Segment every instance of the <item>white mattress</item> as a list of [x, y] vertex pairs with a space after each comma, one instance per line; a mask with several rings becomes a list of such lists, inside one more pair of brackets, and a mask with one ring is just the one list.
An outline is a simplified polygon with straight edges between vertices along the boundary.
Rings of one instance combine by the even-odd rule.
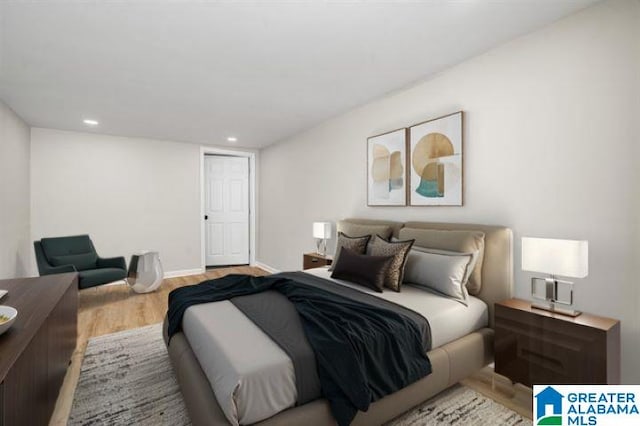
[[[293, 364], [285, 352], [229, 301], [223, 301], [192, 306], [186, 310], [182, 327], [185, 335], [209, 382], [221, 408], [232, 425], [251, 424], [265, 419], [295, 405], [297, 394]], [[480, 299], [470, 296], [468, 308], [454, 300], [404, 284], [400, 293], [389, 291], [379, 293], [344, 281], [331, 279], [327, 267], [304, 271], [311, 274], [322, 277], [407, 307], [425, 316], [430, 323], [432, 336], [432, 348], [438, 347], [488, 325], [488, 308]]]

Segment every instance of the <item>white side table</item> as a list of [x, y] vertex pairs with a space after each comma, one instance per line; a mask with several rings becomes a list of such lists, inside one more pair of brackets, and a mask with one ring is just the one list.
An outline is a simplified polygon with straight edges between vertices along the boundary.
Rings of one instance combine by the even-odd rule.
[[136, 293], [146, 293], [154, 291], [162, 284], [163, 278], [163, 271], [158, 252], [152, 251], [143, 251], [132, 255], [128, 270], [126, 281]]

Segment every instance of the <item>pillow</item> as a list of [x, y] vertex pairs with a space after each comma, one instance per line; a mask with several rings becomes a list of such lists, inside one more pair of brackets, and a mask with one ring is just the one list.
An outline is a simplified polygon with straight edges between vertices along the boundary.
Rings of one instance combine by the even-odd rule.
[[331, 275], [332, 278], [341, 279], [365, 286], [379, 292], [383, 292], [384, 285], [387, 271], [393, 260], [394, 256], [372, 256], [363, 254], [359, 254], [343, 246], [340, 256], [335, 263], [335, 268]]
[[400, 239], [415, 238], [417, 246], [433, 249], [440, 249], [466, 253], [478, 252], [476, 264], [467, 283], [467, 289], [470, 294], [476, 295], [480, 292], [482, 283], [482, 269], [484, 254], [484, 240], [485, 234], [480, 231], [454, 230], [442, 230], [410, 228], [402, 228], [399, 233]]
[[[471, 256], [471, 260], [468, 265], [463, 280], [464, 285], [466, 286], [475, 267], [478, 259], [478, 252], [463, 253], [455, 251], [437, 249], [433, 249], [422, 247], [416, 246], [412, 246], [411, 250], [422, 252], [439, 254], [456, 256], [461, 255], [466, 255]], [[396, 242], [400, 240], [395, 238], [392, 238], [391, 242]]]
[[417, 251], [419, 250], [411, 250], [408, 256], [405, 269], [404, 278], [405, 282], [432, 290], [452, 298], [467, 306], [467, 289], [464, 283], [464, 279], [473, 258], [473, 254], [445, 254]]
[[400, 292], [406, 260], [409, 252], [415, 240], [399, 241], [388, 242], [377, 234], [369, 244], [367, 250], [368, 254], [372, 256], [392, 256], [393, 260], [387, 272], [385, 282], [385, 286], [397, 292]]
[[353, 237], [360, 237], [368, 235], [373, 238], [376, 235], [381, 235], [384, 239], [388, 239], [391, 235], [393, 231], [392, 227], [388, 225], [372, 224], [362, 224], [345, 221], [338, 221], [337, 228], [338, 231]]
[[367, 245], [371, 237], [369, 235], [357, 237], [351, 237], [341, 232], [338, 232], [336, 247], [334, 258], [333, 262], [329, 269], [330, 271], [334, 270], [336, 262], [337, 262], [341, 254], [341, 249], [345, 247], [353, 251], [358, 254], [362, 254], [366, 252]]

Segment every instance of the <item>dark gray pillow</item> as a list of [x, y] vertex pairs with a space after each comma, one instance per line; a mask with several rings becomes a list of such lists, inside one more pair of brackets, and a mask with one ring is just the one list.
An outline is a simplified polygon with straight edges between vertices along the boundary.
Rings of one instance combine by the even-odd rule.
[[336, 249], [333, 262], [329, 269], [331, 271], [335, 269], [335, 265], [339, 258], [341, 253], [341, 249], [345, 247], [349, 249], [358, 254], [364, 254], [367, 248], [367, 245], [371, 237], [370, 235], [359, 237], [351, 237], [341, 232], [338, 232], [337, 240]]
[[331, 276], [332, 278], [341, 279], [365, 286], [382, 293], [388, 269], [392, 261], [394, 256], [373, 256], [356, 253], [348, 248], [343, 247], [340, 256], [334, 264], [335, 268]]
[[415, 240], [398, 241], [388, 242], [377, 234], [369, 244], [368, 253], [373, 256], [392, 256], [392, 261], [390, 266], [389, 266], [385, 280], [385, 287], [389, 288], [397, 292], [400, 292], [403, 279], [404, 269], [408, 254]]

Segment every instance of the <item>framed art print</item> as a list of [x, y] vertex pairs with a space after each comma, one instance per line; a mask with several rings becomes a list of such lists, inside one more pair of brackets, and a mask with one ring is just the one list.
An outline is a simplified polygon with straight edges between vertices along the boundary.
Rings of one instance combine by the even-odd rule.
[[368, 138], [367, 143], [367, 206], [406, 206], [406, 129], [401, 129]]
[[463, 114], [462, 111], [415, 125], [409, 128], [409, 204], [413, 206], [462, 206], [463, 177], [463, 157], [462, 124]]

